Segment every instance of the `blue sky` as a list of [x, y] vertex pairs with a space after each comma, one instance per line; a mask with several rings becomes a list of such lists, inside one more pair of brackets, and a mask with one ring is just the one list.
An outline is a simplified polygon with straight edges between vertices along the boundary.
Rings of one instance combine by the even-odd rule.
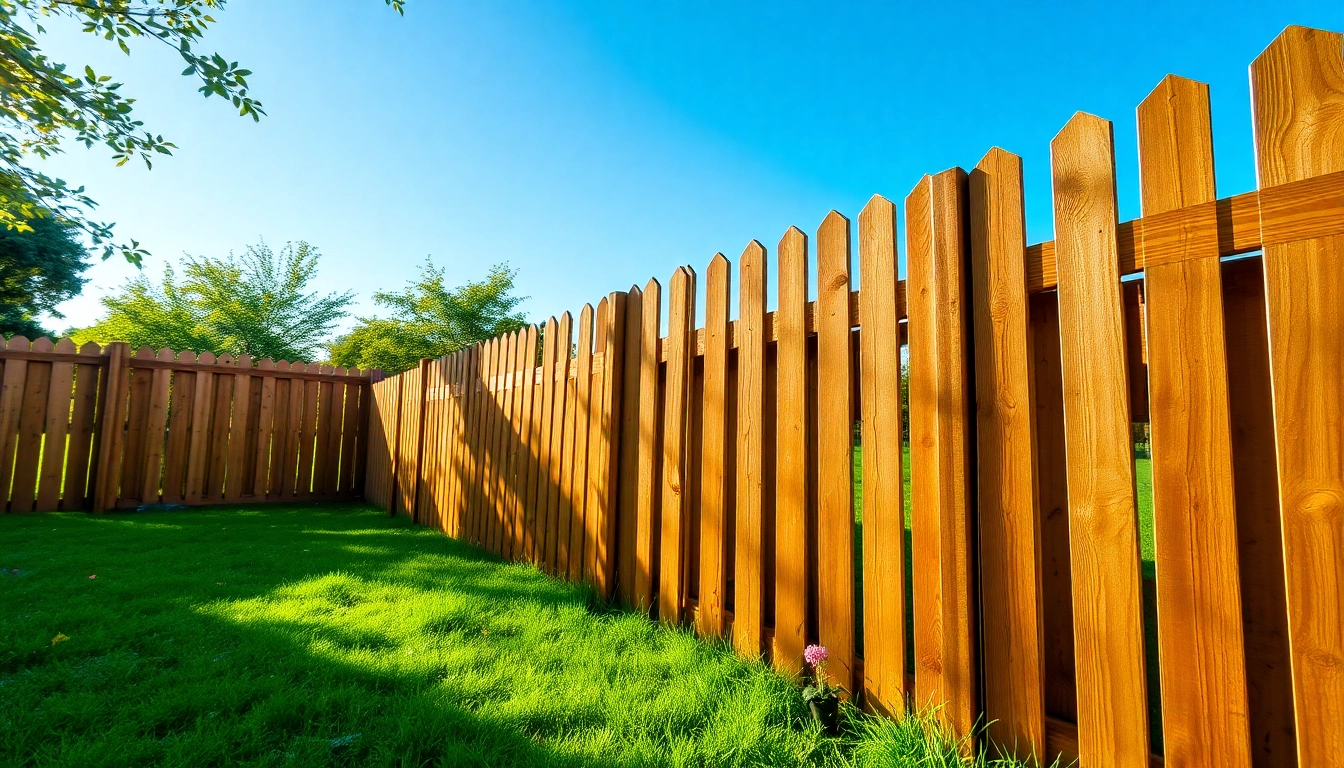
[[[257, 241], [309, 240], [325, 254], [318, 288], [357, 291], [361, 313], [372, 313], [371, 291], [401, 288], [430, 256], [454, 285], [478, 277], [500, 260], [515, 266], [524, 309], [535, 322], [654, 276], [664, 281], [680, 263], [702, 270], [718, 250], [735, 259], [753, 237], [772, 249], [789, 224], [812, 232], [832, 207], [853, 218], [874, 192], [900, 202], [923, 174], [975, 163], [993, 145], [1024, 156], [1029, 241], [1051, 239], [1049, 141], [1075, 111], [1088, 111], [1115, 121], [1121, 219], [1138, 216], [1134, 108], [1165, 74], [1172, 72], [1211, 83], [1219, 196], [1255, 188], [1246, 66], [1289, 23], [1344, 31], [1344, 5], [1337, 0], [1132, 3], [878, 3], [409, 0], [405, 18], [375, 0], [233, 0], [205, 45], [254, 70], [253, 92], [270, 114], [258, 124], [236, 117], [222, 100], [201, 98], [172, 51], [142, 43], [129, 58], [99, 40], [57, 27], [43, 44], [59, 58], [124, 80], [147, 126], [180, 146], [152, 169], [113, 166], [104, 151], [73, 148], [47, 169], [89, 190], [122, 237], [135, 237], [153, 252], [144, 267], [155, 279], [184, 252], [220, 256]], [[96, 299], [135, 272], [122, 261], [94, 265], [85, 295], [62, 306], [70, 324], [86, 325], [101, 313]]]

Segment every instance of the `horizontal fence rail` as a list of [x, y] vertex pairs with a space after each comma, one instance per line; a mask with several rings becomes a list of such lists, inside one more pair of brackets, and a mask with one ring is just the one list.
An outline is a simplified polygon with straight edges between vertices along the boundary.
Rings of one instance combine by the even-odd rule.
[[[1340, 766], [1344, 747], [1344, 162], [1344, 46], [1341, 35], [1291, 26], [1252, 64], [1258, 191], [1216, 196], [1207, 86], [1168, 76], [1138, 108], [1141, 219], [1118, 222], [1112, 123], [1078, 113], [1050, 143], [1056, 240], [1027, 246], [1020, 158], [993, 148], [969, 174], [957, 168], [921, 179], [902, 206], [874, 196], [853, 224], [833, 211], [811, 237], [791, 227], [773, 253], [752, 241], [736, 266], [716, 255], [702, 277], [682, 266], [665, 287], [655, 280], [560, 316], [372, 384], [366, 497], [391, 511], [567, 579], [588, 582], [603, 596], [731, 642], [740, 653], [798, 673], [807, 642], [829, 646], [835, 680], [868, 709], [891, 713], [934, 705], [945, 724], [966, 735], [983, 723], [997, 748], [1096, 765]], [[1134, 446], [1136, 430], [1151, 434], [1151, 519], [1142, 518]], [[898, 222], [903, 220], [906, 275], [897, 275]], [[778, 295], [767, 312], [766, 274], [778, 274]], [[1154, 560], [1140, 558], [1150, 529]]]
[[370, 404], [369, 385], [380, 373], [264, 359], [254, 366], [251, 358], [142, 348], [132, 354], [125, 343], [76, 345], [70, 340], [28, 339], [15, 335], [0, 350], [0, 484], [6, 511], [111, 510], [160, 503], [191, 505], [358, 497], [363, 495]]

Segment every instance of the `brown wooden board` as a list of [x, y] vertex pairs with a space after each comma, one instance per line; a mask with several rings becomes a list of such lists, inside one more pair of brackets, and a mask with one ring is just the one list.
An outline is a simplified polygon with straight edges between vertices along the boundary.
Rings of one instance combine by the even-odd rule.
[[[37, 490], [36, 511], [53, 511], [59, 509], [66, 463], [67, 439], [70, 423], [72, 390], [74, 375], [74, 364], [66, 362], [53, 362], [45, 416], [41, 474]], [[75, 354], [77, 349], [70, 339], [60, 339], [53, 348], [56, 353]]]
[[874, 195], [859, 215], [860, 308], [860, 358], [858, 376], [861, 390], [863, 619], [864, 657], [862, 691], [866, 704], [881, 713], [900, 714], [905, 710], [905, 599], [904, 498], [900, 388], [900, 331], [896, 309], [898, 284], [895, 205], [884, 198]]
[[623, 323], [623, 337], [621, 383], [622, 396], [619, 418], [619, 466], [616, 477], [617, 489], [616, 522], [617, 536], [613, 554], [616, 563], [615, 586], [618, 602], [625, 607], [640, 607], [648, 603], [640, 601], [636, 573], [639, 566], [640, 516], [639, 496], [640, 454], [643, 442], [640, 417], [643, 396], [641, 391], [644, 301], [643, 291], [636, 285], [632, 285], [626, 295], [624, 317], [617, 317], [616, 322]]
[[[1238, 566], [1238, 551], [1220, 265], [1216, 238], [1187, 240], [1186, 259], [1147, 267], [1145, 275], [1150, 426], [1164, 755], [1172, 764], [1246, 766], [1251, 764]], [[1144, 214], [1157, 214], [1216, 200], [1208, 86], [1170, 75], [1138, 107], [1140, 182]]]
[[[27, 369], [16, 441], [16, 453], [9, 511], [14, 512], [34, 511], [43, 445], [43, 440], [52, 374], [52, 363], [30, 362]], [[38, 338], [32, 345], [33, 351], [51, 351], [52, 343], [48, 338]]]
[[[172, 376], [167, 440], [165, 449], [162, 500], [165, 504], [181, 504], [185, 498], [185, 485], [191, 433], [190, 426], [197, 373], [190, 371], [173, 371]], [[194, 363], [196, 353], [184, 352], [181, 357], [189, 357]]]
[[[215, 374], [201, 369], [195, 373], [192, 414], [190, 420], [191, 432], [188, 451], [186, 487], [186, 504], [198, 503], [204, 498], [207, 487], [209, 459], [211, 448], [211, 420], [214, 412]], [[199, 356], [199, 362], [213, 364], [215, 360], [213, 353], [206, 352]]]
[[1045, 717], [1041, 575], [1041, 528], [1036, 481], [1037, 462], [1033, 358], [1025, 266], [1025, 226], [1021, 159], [1000, 149], [992, 149], [969, 176], [970, 229], [977, 412], [981, 606], [985, 637], [993, 639], [984, 645], [985, 716], [993, 742], [1021, 757], [1045, 755]]
[[[589, 364], [590, 371], [586, 377], [589, 381], [586, 459], [583, 496], [583, 542], [582, 577], [591, 584], [596, 584], [597, 547], [603, 526], [600, 507], [601, 479], [606, 472], [602, 467], [602, 414], [601, 400], [603, 393], [605, 375], [595, 367], [591, 358]], [[608, 332], [608, 300], [604, 298], [599, 301], [594, 314], [594, 355], [602, 353], [605, 348]]]
[[820, 225], [817, 237], [817, 335], [819, 383], [816, 426], [818, 445], [818, 604], [819, 640], [829, 651], [828, 671], [838, 685], [850, 692], [854, 691], [855, 615], [854, 607], [853, 506], [853, 377], [849, 318], [850, 274], [850, 221], [833, 210]]
[[642, 305], [639, 338], [639, 432], [638, 468], [635, 482], [637, 497], [633, 606], [640, 611], [652, 608], [653, 593], [657, 586], [655, 571], [660, 556], [659, 539], [661, 520], [661, 478], [662, 458], [660, 438], [662, 424], [660, 374], [658, 352], [661, 318], [661, 284], [655, 279], [650, 279], [643, 289], [640, 300]]
[[[546, 570], [551, 573], [560, 573], [559, 560], [562, 536], [560, 521], [564, 459], [566, 410], [573, 406], [568, 396], [567, 380], [571, 361], [572, 337], [572, 316], [567, 312], [561, 316], [557, 329], [556, 365], [553, 373], [554, 401], [552, 412], [549, 483], [550, 487], [548, 504]], [[563, 545], [567, 546], [567, 538]]]
[[738, 347], [736, 357], [737, 378], [735, 435], [736, 463], [733, 469], [736, 479], [733, 585], [733, 644], [739, 654], [750, 659], [758, 658], [763, 652], [765, 564], [766, 535], [771, 529], [764, 526], [764, 503], [765, 475], [764, 436], [767, 413], [765, 399], [765, 356], [764, 329], [768, 260], [764, 245], [752, 240], [739, 259], [739, 314], [737, 324]]
[[1079, 112], [1052, 141], [1057, 256], [1059, 261], [1059, 302], [1069, 496], [1069, 516], [1077, 669], [1079, 750], [1083, 762], [1101, 761], [1121, 767], [1147, 764], [1149, 749], [1141, 587], [1123, 312], [1117, 261], [1115, 181], [1111, 123]]
[[[247, 470], [248, 426], [252, 413], [251, 383], [253, 377], [245, 373], [234, 374], [232, 411], [229, 420], [229, 441], [224, 479], [225, 491], [224, 497], [226, 501], [238, 501], [242, 496], [244, 490]], [[251, 371], [251, 356], [241, 355], [235, 364], [238, 368]]]
[[706, 312], [703, 391], [701, 406], [700, 478], [699, 575], [696, 627], [701, 636], [717, 637], [723, 633], [726, 583], [727, 533], [725, 529], [727, 513], [727, 476], [726, 456], [728, 448], [726, 401], [727, 374], [728, 326], [731, 296], [731, 264], [719, 253], [710, 263], [706, 275]]
[[684, 485], [687, 467], [687, 412], [692, 373], [693, 333], [695, 298], [695, 274], [687, 267], [680, 267], [673, 275], [670, 287], [668, 335], [664, 343], [668, 353], [664, 409], [661, 469], [659, 584], [657, 590], [658, 614], [662, 622], [680, 624], [685, 587], [683, 557], [686, 529], [686, 499]]
[[[1344, 291], [1344, 234], [1299, 238], [1284, 234], [1264, 243], [1265, 290], [1274, 399], [1280, 501], [1287, 577], [1287, 598], [1299, 763], [1304, 766], [1337, 764], [1344, 759], [1344, 604], [1344, 466], [1344, 327], [1340, 317]], [[1275, 186], [1344, 170], [1344, 35], [1290, 25], [1252, 64], [1251, 77], [1259, 185], [1264, 193]]]
[[537, 507], [533, 561], [540, 568], [549, 572], [551, 560], [548, 554], [552, 550], [551, 517], [550, 507], [553, 485], [552, 476], [555, 458], [552, 454], [555, 403], [556, 399], [555, 363], [559, 354], [559, 325], [553, 316], [544, 325], [541, 373], [539, 439], [537, 448], [538, 460], [535, 482], [535, 503]]
[[[69, 433], [69, 449], [67, 454], [64, 489], [60, 508], [67, 511], [85, 509], [92, 492], [89, 486], [91, 456], [96, 454], [95, 437], [101, 367], [93, 364], [78, 364], [75, 371], [75, 384]], [[90, 341], [80, 348], [84, 354], [97, 354], [100, 346]]]
[[806, 314], [808, 277], [808, 237], [796, 227], [791, 227], [778, 244], [779, 272], [779, 305], [773, 323], [777, 335], [776, 478], [776, 584], [774, 633], [772, 656], [775, 667], [787, 673], [797, 674], [802, 671], [802, 656], [807, 641], [808, 585], [810, 580], [807, 540], [810, 473], [808, 469], [809, 402]]

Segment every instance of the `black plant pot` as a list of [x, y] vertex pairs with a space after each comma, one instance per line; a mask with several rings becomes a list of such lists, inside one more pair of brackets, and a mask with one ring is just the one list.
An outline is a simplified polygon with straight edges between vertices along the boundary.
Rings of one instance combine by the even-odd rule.
[[820, 724], [827, 735], [834, 736], [838, 734], [838, 711], [839, 699], [833, 696], [818, 700], [809, 701], [808, 706], [815, 720]]

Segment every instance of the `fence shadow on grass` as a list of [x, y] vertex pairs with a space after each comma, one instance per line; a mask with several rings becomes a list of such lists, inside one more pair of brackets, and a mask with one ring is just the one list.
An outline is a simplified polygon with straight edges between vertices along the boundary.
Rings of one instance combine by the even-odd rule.
[[[394, 522], [380, 522], [342, 507], [284, 505], [252, 510], [199, 510], [101, 518], [72, 515], [6, 519], [5, 566], [18, 569], [0, 591], [0, 632], [13, 650], [0, 659], [0, 676], [14, 713], [0, 753], [43, 756], [68, 763], [132, 764], [206, 761], [226, 755], [234, 762], [318, 761], [336, 765], [400, 764], [614, 766], [604, 742], [632, 741], [653, 760], [674, 746], [634, 732], [649, 706], [620, 700], [621, 696], [656, 698], [672, 677], [696, 674], [675, 659], [659, 662], [664, 682], [622, 683], [621, 661], [609, 645], [614, 635], [633, 632], [654, 646], [692, 642], [686, 634], [663, 629], [614, 628], [622, 616], [593, 617], [588, 589], [558, 582], [523, 566], [510, 567], [466, 544]], [[685, 740], [714, 724], [716, 702], [697, 702], [691, 721], [671, 702], [668, 731]], [[783, 687], [762, 668], [743, 664], [734, 684]], [[692, 652], [709, 666], [727, 663], [706, 647]], [[50, 644], [58, 632], [70, 640]]]

